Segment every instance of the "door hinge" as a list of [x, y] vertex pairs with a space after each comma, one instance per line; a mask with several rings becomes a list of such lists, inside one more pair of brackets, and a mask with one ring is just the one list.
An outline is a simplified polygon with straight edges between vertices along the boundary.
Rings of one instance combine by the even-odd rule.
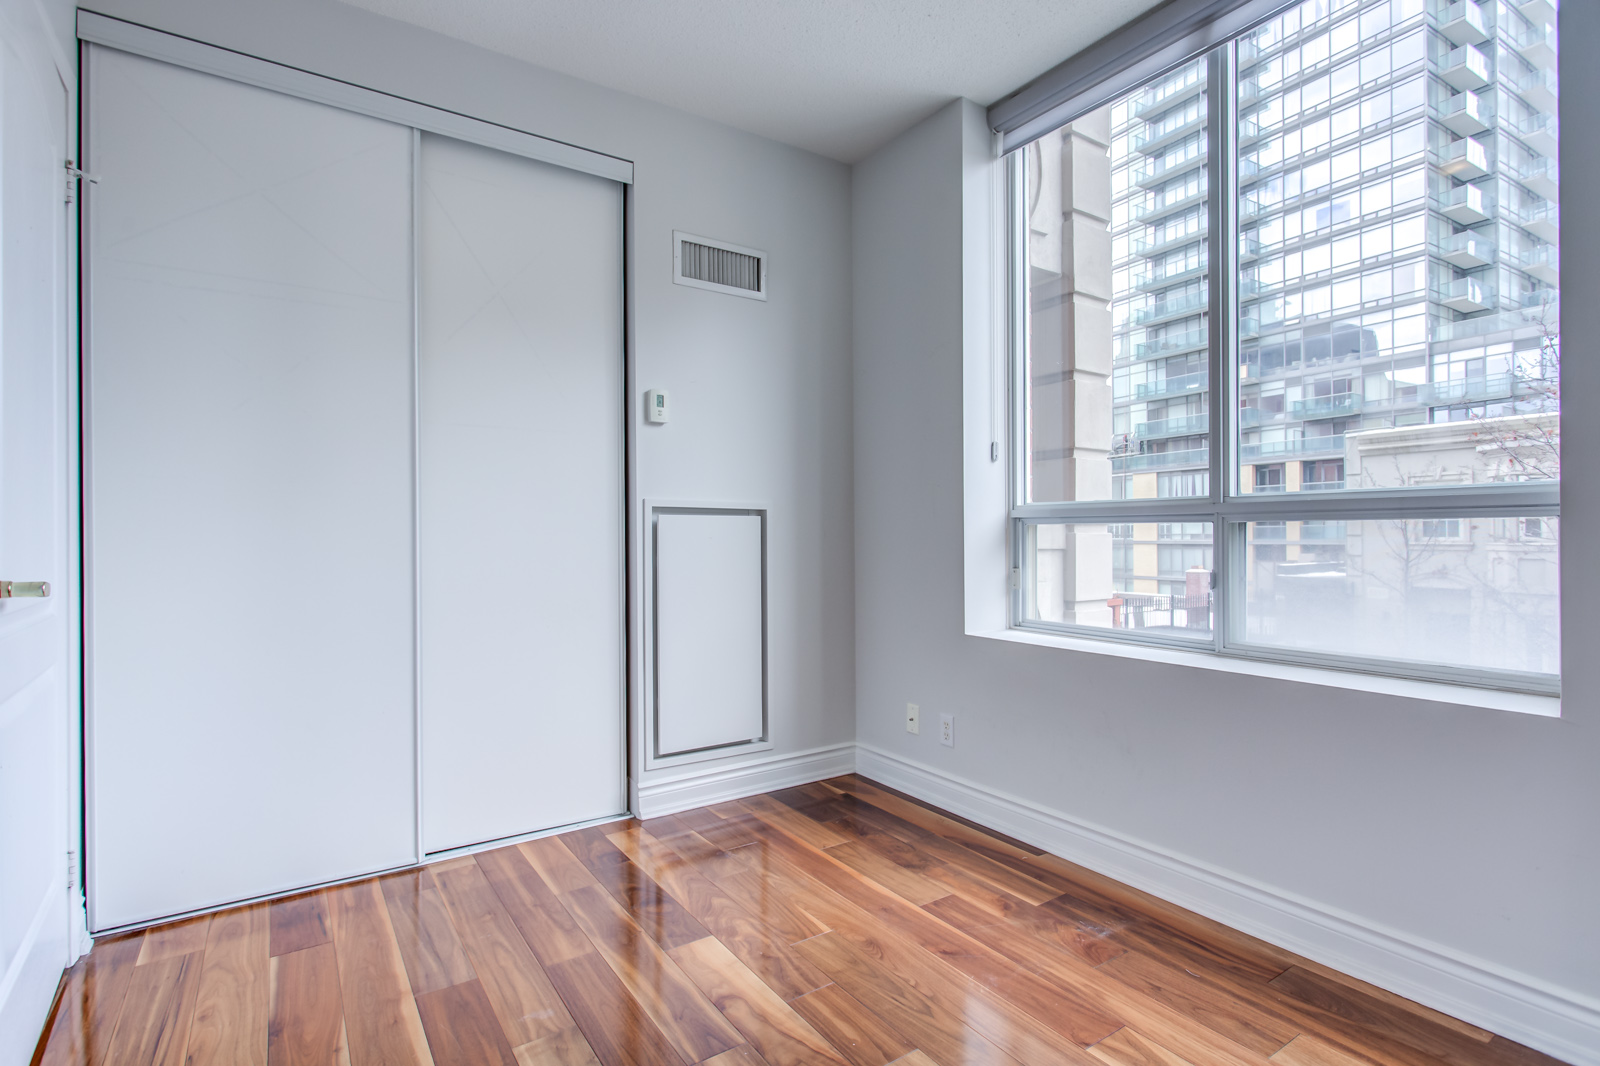
[[1013, 590], [1017, 590], [1021, 588], [1021, 573], [1020, 568], [1013, 568], [1010, 573], [1009, 587]]
[[92, 184], [97, 184], [100, 180], [99, 175], [89, 173], [82, 170], [75, 165], [74, 161], [69, 159], [64, 163], [67, 174], [65, 186], [65, 202], [70, 204], [75, 202], [77, 195], [79, 183], [86, 180]]
[[76, 889], [78, 880], [77, 857], [75, 849], [69, 849], [67, 853], [67, 887], [69, 891]]

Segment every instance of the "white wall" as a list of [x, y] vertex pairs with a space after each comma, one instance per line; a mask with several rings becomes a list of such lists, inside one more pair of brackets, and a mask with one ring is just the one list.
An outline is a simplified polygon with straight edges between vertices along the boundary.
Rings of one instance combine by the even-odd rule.
[[[657, 386], [672, 391], [672, 422], [648, 427], [636, 415], [630, 420], [637, 445], [631, 497], [769, 505], [770, 709], [774, 747], [768, 758], [849, 742], [854, 734], [849, 286], [849, 171], [841, 164], [327, 0], [99, 0], [99, 12], [633, 160], [631, 312], [637, 392]], [[764, 303], [671, 284], [674, 228], [765, 250], [770, 254], [771, 296]]]
[[[981, 109], [958, 101], [858, 165], [854, 173], [857, 725], [863, 767], [901, 774], [902, 785], [1013, 822], [1016, 831], [1146, 884], [1416, 996], [1575, 1061], [1600, 1062], [1600, 913], [1592, 904], [1600, 874], [1600, 680], [1592, 616], [1600, 586], [1587, 539], [1600, 515], [1600, 428], [1592, 417], [1567, 420], [1565, 698], [1561, 719], [1455, 706], [963, 635], [963, 336], [983, 338], [964, 318], [963, 259], [982, 264], [987, 251], [963, 245], [963, 152], [985, 146]], [[1591, 197], [1568, 194], [1564, 206], [1568, 410], [1585, 412], [1600, 388], [1590, 337], [1600, 336], [1600, 304], [1584, 296], [1598, 274], [1600, 211]], [[1571, 179], [1600, 172], [1594, 134], [1595, 70], [1573, 62], [1564, 70], [1564, 171]], [[1600, 8], [1572, 4], [1563, 9], [1563, 51], [1571, 57], [1600, 45]], [[902, 726], [905, 702], [919, 703], [924, 724], [956, 714], [956, 747], [942, 748], [932, 727], [910, 736]], [[1004, 572], [968, 579], [967, 589], [998, 588]]]

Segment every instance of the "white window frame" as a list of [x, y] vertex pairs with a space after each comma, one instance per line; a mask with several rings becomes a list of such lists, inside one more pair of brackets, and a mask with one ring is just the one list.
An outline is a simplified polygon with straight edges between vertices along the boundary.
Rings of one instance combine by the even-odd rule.
[[[1244, 639], [1245, 526], [1246, 522], [1318, 520], [1417, 520], [1431, 518], [1560, 518], [1560, 482], [1526, 482], [1310, 493], [1240, 494], [1235, 417], [1237, 406], [1237, 161], [1236, 40], [1235, 36], [1207, 52], [1209, 184], [1209, 280], [1210, 492], [1207, 496], [1049, 503], [1027, 502], [1027, 287], [1018, 281], [1027, 276], [1025, 169], [1020, 144], [1004, 157], [1008, 373], [1009, 501], [1007, 547], [1011, 569], [1009, 627], [1015, 631], [1166, 649], [1227, 658], [1543, 696], [1560, 696], [1560, 676], [1318, 652], [1252, 643]], [[1143, 632], [1032, 620], [1025, 617], [1026, 545], [1029, 526], [1063, 522], [1092, 523], [1209, 521], [1213, 527], [1214, 618], [1210, 643]]]

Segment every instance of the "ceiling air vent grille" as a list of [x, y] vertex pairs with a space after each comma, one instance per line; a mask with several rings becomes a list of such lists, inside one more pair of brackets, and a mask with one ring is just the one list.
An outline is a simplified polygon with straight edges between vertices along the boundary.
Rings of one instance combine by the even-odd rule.
[[761, 251], [674, 231], [674, 281], [679, 284], [765, 301], [767, 285], [767, 255]]

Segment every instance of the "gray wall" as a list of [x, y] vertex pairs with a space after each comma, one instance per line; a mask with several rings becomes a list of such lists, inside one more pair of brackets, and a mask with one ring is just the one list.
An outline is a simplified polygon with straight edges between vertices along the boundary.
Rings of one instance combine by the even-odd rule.
[[[853, 559], [849, 307], [849, 170], [842, 164], [548, 71], [329, 0], [99, 0], [94, 10], [635, 161], [631, 313], [639, 391], [656, 387], [671, 390], [672, 422], [664, 427], [632, 423], [638, 444], [634, 497], [769, 504], [770, 713], [776, 754], [847, 742], [853, 738]], [[671, 284], [673, 229], [763, 249], [770, 254], [771, 298], [763, 303]]]
[[[963, 635], [963, 257], [961, 152], [981, 132], [981, 110], [959, 101], [856, 166], [854, 179], [857, 696], [858, 742], [1355, 918], [1357, 922], [1549, 984], [1565, 999], [1600, 998], [1600, 909], [1592, 905], [1600, 870], [1600, 673], [1590, 612], [1600, 598], [1600, 577], [1586, 544], [1599, 510], [1600, 426], [1593, 418], [1569, 418], [1566, 437], [1565, 700], [1561, 719], [1456, 706]], [[1592, 197], [1569, 195], [1564, 206], [1568, 409], [1585, 412], [1599, 385], [1590, 339], [1600, 334], [1600, 304], [1582, 297], [1595, 276], [1600, 212]], [[1594, 69], [1571, 62], [1563, 76], [1565, 172], [1571, 180], [1600, 171], [1593, 131]], [[1600, 44], [1596, 5], [1567, 5], [1562, 50], [1571, 57]], [[933, 727], [911, 736], [902, 727], [905, 703], [919, 703], [924, 724], [956, 714], [956, 746], [941, 748]]]

